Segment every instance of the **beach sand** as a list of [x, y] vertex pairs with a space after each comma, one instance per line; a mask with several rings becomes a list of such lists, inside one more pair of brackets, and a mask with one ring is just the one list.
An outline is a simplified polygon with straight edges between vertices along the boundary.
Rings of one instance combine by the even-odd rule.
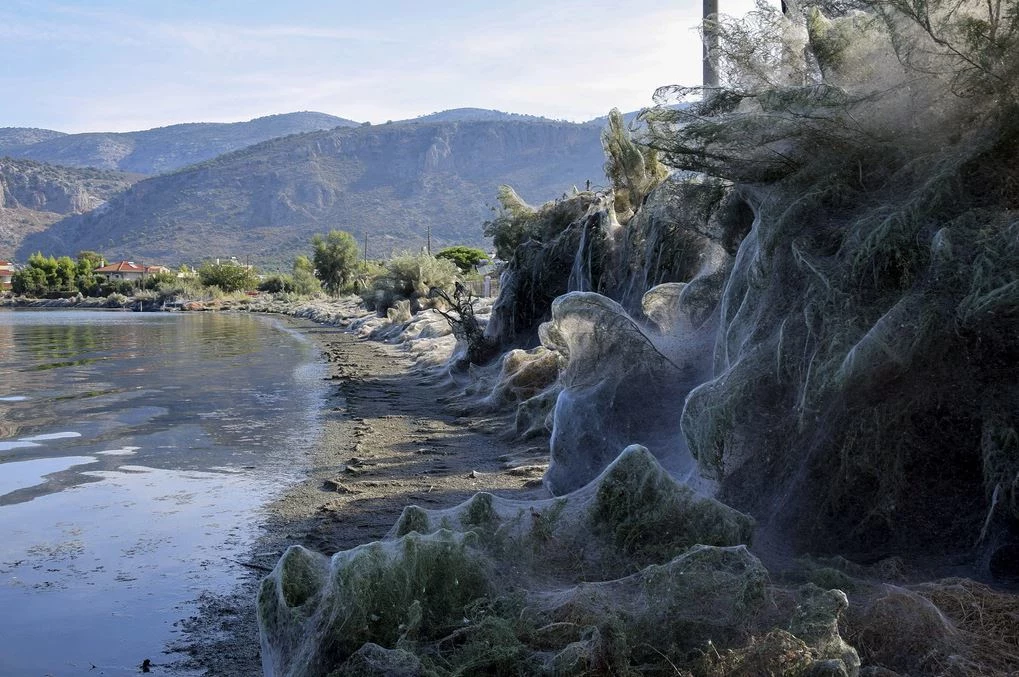
[[250, 573], [240, 584], [237, 592], [227, 597], [207, 596], [200, 600], [198, 614], [181, 622], [183, 639], [172, 648], [190, 656], [179, 668], [204, 670], [209, 676], [261, 675], [258, 632], [254, 606], [257, 584], [288, 546], [295, 543], [328, 554], [380, 539], [389, 531], [406, 505], [438, 508], [456, 505], [482, 490], [513, 498], [534, 498], [548, 495], [540, 485], [541, 468], [529, 464], [517, 469], [507, 468], [499, 457], [514, 455], [546, 457], [545, 440], [513, 441], [506, 433], [509, 427], [506, 418], [463, 414], [449, 398], [462, 390], [445, 375], [416, 369], [410, 355], [393, 346], [360, 338], [342, 329], [301, 320], [290, 320], [294, 329], [317, 342], [329, 364], [328, 393], [322, 418], [323, 431], [306, 480], [287, 489], [258, 519], [264, 519], [264, 531], [245, 564]]

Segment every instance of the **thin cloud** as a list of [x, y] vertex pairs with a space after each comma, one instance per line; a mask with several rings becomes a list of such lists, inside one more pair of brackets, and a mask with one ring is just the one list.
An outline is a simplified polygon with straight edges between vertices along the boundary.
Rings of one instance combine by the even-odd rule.
[[147, 13], [143, 5], [122, 4], [129, 9], [113, 11], [75, 5], [13, 1], [0, 9], [0, 60], [25, 64], [17, 73], [0, 73], [0, 87], [22, 94], [0, 106], [0, 126], [17, 121], [47, 122], [62, 131], [127, 130], [188, 121], [232, 121], [293, 110], [316, 110], [353, 119], [386, 122], [455, 107], [474, 106], [579, 121], [603, 115], [613, 106], [629, 111], [649, 104], [656, 86], [696, 82], [700, 79], [699, 1], [686, 7], [661, 0], [637, 1], [623, 8], [608, 0], [522, 3], [511, 11], [472, 3], [454, 11], [443, 5], [427, 12], [385, 13], [379, 7], [346, 16], [325, 12], [320, 25], [309, 23], [310, 4], [295, 0], [292, 14], [275, 9], [260, 23], [255, 12], [228, 24], [221, 13], [190, 5], [189, 13], [168, 18]]

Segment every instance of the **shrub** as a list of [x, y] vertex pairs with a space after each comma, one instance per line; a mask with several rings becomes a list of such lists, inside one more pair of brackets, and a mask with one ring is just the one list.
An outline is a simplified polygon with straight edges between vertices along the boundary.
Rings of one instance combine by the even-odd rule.
[[385, 273], [373, 281], [371, 287], [364, 290], [361, 294], [367, 306], [383, 313], [397, 300], [406, 299], [411, 301], [412, 311], [417, 309], [419, 299], [427, 296], [433, 287], [449, 291], [453, 289], [460, 271], [455, 264], [449, 260], [436, 258], [425, 253], [397, 255], [386, 264]]
[[177, 281], [177, 277], [175, 273], [168, 271], [162, 271], [147, 276], [141, 281], [139, 285], [142, 289], [149, 290], [154, 290], [163, 284], [171, 284]]
[[436, 254], [436, 258], [449, 260], [456, 264], [462, 273], [467, 273], [474, 269], [480, 262], [487, 259], [487, 254], [482, 250], [465, 246], [459, 245], [446, 248]]
[[313, 259], [316, 276], [321, 280], [324, 287], [332, 294], [337, 294], [352, 281], [356, 272], [359, 258], [359, 250], [357, 242], [351, 234], [341, 230], [332, 230], [326, 235], [316, 234], [312, 241], [314, 249]]
[[231, 261], [213, 263], [209, 262], [202, 265], [198, 272], [199, 278], [202, 284], [208, 287], [215, 286], [226, 292], [249, 290], [254, 290], [258, 283], [257, 275], [252, 267], [244, 265]]
[[270, 293], [292, 293], [296, 291], [296, 287], [293, 275], [281, 274], [273, 274], [268, 276], [258, 284], [258, 291]]
[[614, 190], [616, 211], [621, 214], [639, 207], [645, 196], [667, 176], [668, 170], [657, 160], [657, 152], [653, 149], [635, 142], [626, 127], [623, 118], [618, 109], [613, 108], [609, 115], [608, 124], [602, 135], [602, 144], [607, 158], [604, 167], [606, 174], [612, 183]]
[[496, 254], [500, 259], [509, 260], [518, 246], [528, 240], [535, 240], [539, 242], [549, 242], [562, 232], [572, 223], [584, 215], [588, 209], [598, 198], [593, 192], [582, 192], [563, 199], [548, 202], [537, 208], [530, 206], [510, 187], [504, 185], [499, 188], [498, 199], [500, 203], [500, 210], [495, 218], [482, 224], [484, 235], [493, 238]]

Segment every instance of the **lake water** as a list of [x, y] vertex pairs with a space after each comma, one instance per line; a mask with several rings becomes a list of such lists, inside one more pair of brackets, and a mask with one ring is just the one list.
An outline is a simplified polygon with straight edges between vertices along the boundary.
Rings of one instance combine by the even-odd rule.
[[0, 675], [134, 675], [145, 658], [163, 667], [175, 658], [162, 652], [177, 635], [176, 622], [195, 613], [194, 601], [205, 592], [229, 592], [245, 570], [238, 565], [257, 534], [260, 510], [282, 488], [299, 478], [317, 435], [325, 369], [314, 346], [272, 318], [242, 314], [67, 311], [0, 311]]

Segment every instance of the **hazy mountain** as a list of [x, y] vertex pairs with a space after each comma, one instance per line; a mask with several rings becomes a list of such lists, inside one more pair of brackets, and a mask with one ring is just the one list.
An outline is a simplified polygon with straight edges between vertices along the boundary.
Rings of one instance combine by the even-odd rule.
[[5, 127], [0, 129], [0, 156], [4, 156], [23, 149], [28, 146], [41, 142], [64, 136], [64, 133], [52, 130], [32, 128]]
[[247, 122], [229, 123], [186, 123], [136, 132], [67, 134], [41, 140], [30, 145], [7, 149], [6, 155], [67, 166], [112, 169], [143, 174], [156, 174], [170, 171], [273, 138], [360, 124], [350, 120], [315, 112], [298, 112], [258, 118]]
[[471, 108], [456, 108], [424, 115], [402, 122], [454, 122], [477, 121], [538, 121], [551, 122], [548, 118], [524, 114], [512, 113], [489, 109]]
[[263, 263], [285, 263], [298, 253], [307, 252], [312, 234], [341, 227], [361, 238], [367, 231], [371, 257], [422, 247], [430, 226], [434, 245], [483, 243], [480, 223], [491, 216], [498, 184], [508, 183], [534, 203], [553, 198], [588, 180], [603, 183], [600, 126], [543, 121], [437, 122], [396, 123], [334, 130], [272, 140], [169, 174], [141, 181], [99, 210], [67, 219], [25, 241], [20, 255], [38, 249], [53, 253], [75, 252], [85, 248], [101, 250], [110, 258], [125, 258], [171, 264], [214, 256], [236, 256]]
[[32, 161], [0, 158], [0, 257], [11, 257], [26, 236], [44, 229], [67, 215], [85, 212], [101, 206], [114, 195], [121, 192], [137, 180], [139, 176], [104, 170], [71, 168], [48, 165]]

